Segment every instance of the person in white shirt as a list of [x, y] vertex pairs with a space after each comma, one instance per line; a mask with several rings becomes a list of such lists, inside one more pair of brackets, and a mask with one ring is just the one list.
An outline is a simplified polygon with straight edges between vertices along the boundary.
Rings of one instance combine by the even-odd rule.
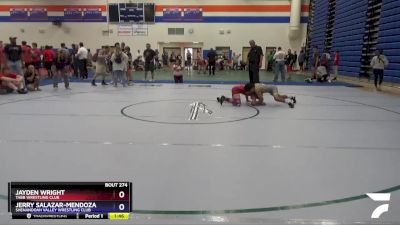
[[87, 61], [88, 55], [88, 51], [84, 46], [82, 42], [79, 43], [80, 48], [79, 48], [77, 53], [76, 56], [78, 58], [79, 62], [79, 70], [80, 76], [83, 80], [88, 79]]
[[[376, 90], [381, 91], [381, 85], [383, 81], [384, 74], [384, 70], [389, 64], [389, 62], [386, 56], [384, 55], [382, 50], [377, 50], [375, 51], [375, 55], [372, 59], [370, 64], [373, 70], [373, 71], [375, 78], [375, 84]], [[379, 83], [378, 81], [379, 79]]]
[[278, 51], [275, 54], [273, 58], [275, 61], [276, 62], [275, 67], [275, 76], [273, 82], [277, 82], [279, 73], [281, 74], [281, 78], [282, 82], [285, 82], [285, 73], [286, 75], [285, 62], [286, 54], [282, 49], [281, 47], [278, 47]]
[[111, 57], [113, 74], [113, 83], [114, 87], [118, 87], [117, 86], [118, 81], [121, 81], [123, 87], [126, 87], [126, 72], [128, 68], [128, 62], [129, 58], [128, 57], [121, 49], [121, 47], [117, 46], [114, 53], [113, 53]]

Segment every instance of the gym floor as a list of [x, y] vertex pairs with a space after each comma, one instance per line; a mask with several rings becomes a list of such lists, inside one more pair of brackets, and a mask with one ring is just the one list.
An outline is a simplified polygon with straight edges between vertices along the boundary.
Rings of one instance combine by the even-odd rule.
[[[266, 97], [267, 105], [255, 108], [244, 104], [239, 108], [229, 104], [219, 105], [215, 99], [222, 94], [229, 96], [232, 85], [198, 84], [139, 83], [127, 88], [106, 86], [92, 87], [87, 83], [76, 82], [71, 84], [72, 90], [64, 90], [61, 84], [56, 91], [50, 85], [42, 86], [43, 91], [22, 95], [12, 94], [0, 96], [0, 203], [0, 224], [27, 224], [27, 221], [12, 221], [7, 211], [7, 183], [13, 181], [133, 181], [133, 202], [134, 210], [131, 220], [117, 223], [172, 224], [256, 224], [397, 224], [400, 220], [400, 162], [400, 97], [368, 91], [338, 83], [329, 86], [309, 85], [278, 85], [279, 91], [285, 94], [296, 95], [298, 102], [293, 110], [285, 104], [274, 102], [271, 96]], [[380, 219], [370, 219], [373, 209], [384, 203], [371, 201], [365, 194], [370, 192], [392, 192], [389, 211], [383, 214]], [[213, 114], [200, 113], [196, 121], [188, 120], [192, 102], [203, 102]], [[56, 221], [61, 224], [105, 224], [111, 221]], [[29, 224], [54, 224], [54, 221], [29, 221]]]

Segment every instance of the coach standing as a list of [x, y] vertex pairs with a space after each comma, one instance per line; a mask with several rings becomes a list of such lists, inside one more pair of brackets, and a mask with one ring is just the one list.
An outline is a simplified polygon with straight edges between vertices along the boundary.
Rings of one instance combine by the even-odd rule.
[[260, 82], [259, 75], [259, 71], [262, 65], [263, 55], [264, 57], [263, 52], [261, 47], [256, 45], [254, 40], [250, 40], [249, 43], [251, 47], [250, 51], [248, 54], [247, 60], [248, 64], [249, 72], [249, 77], [250, 83], [258, 83]]

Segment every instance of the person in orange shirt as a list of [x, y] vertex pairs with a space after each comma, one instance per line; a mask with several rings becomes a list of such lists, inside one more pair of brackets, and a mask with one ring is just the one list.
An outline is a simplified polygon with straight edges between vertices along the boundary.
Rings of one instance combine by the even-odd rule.
[[33, 65], [32, 49], [29, 45], [28, 46], [26, 41], [22, 41], [22, 47], [21, 45], [22, 51], [22, 61], [23, 59], [25, 69], [27, 69], [29, 65]]
[[47, 70], [49, 75], [49, 78], [52, 78], [54, 74], [55, 73], [53, 73], [55, 69], [54, 65], [55, 63], [56, 55], [54, 51], [51, 46], [46, 46], [44, 51], [43, 52], [43, 56], [44, 66]]

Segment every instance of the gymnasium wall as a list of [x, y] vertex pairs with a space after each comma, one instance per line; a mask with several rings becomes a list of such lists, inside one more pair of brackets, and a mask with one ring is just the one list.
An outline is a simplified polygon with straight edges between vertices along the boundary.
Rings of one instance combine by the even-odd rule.
[[[84, 21], [70, 22], [63, 22], [61, 27], [54, 26], [51, 22], [37, 22], [15, 21], [10, 20], [10, 7], [17, 6], [41, 5], [48, 7], [48, 18], [63, 17], [63, 10], [62, 1], [47, 1], [43, 0], [25, 1], [0, 1], [0, 40], [7, 41], [9, 36], [15, 36], [19, 37], [18, 41], [25, 40], [29, 42], [37, 41], [39, 45], [48, 44], [58, 46], [62, 41], [68, 44], [82, 41], [90, 48], [94, 49], [105, 44], [112, 44], [118, 41], [125, 41], [133, 50], [144, 49], [145, 44], [149, 42], [153, 46], [158, 46], [158, 42], [202, 42], [205, 49], [218, 46], [230, 46], [233, 51], [241, 53], [243, 47], [249, 46], [248, 41], [252, 39], [265, 50], [265, 46], [281, 46], [285, 49], [290, 48], [297, 50], [305, 43], [305, 36], [308, 11], [308, 1], [303, 1], [301, 33], [297, 39], [289, 40], [288, 36], [290, 13], [290, 1], [242, 0], [164, 0], [142, 1], [137, 2], [152, 2], [156, 4], [156, 23], [148, 25], [148, 36], [118, 36], [118, 24], [107, 24], [107, 3], [124, 2], [124, 0], [84, 0], [64, 1], [70, 5], [96, 5], [102, 8], [103, 21], [93, 22]], [[203, 8], [203, 22], [162, 22], [163, 8], [170, 6], [186, 6], [195, 5]], [[168, 35], [168, 28], [185, 28], [185, 35]], [[188, 29], [193, 29], [193, 33], [189, 33]], [[110, 33], [102, 32], [108, 30], [112, 31]], [[220, 34], [220, 30], [224, 30], [224, 34]]]

